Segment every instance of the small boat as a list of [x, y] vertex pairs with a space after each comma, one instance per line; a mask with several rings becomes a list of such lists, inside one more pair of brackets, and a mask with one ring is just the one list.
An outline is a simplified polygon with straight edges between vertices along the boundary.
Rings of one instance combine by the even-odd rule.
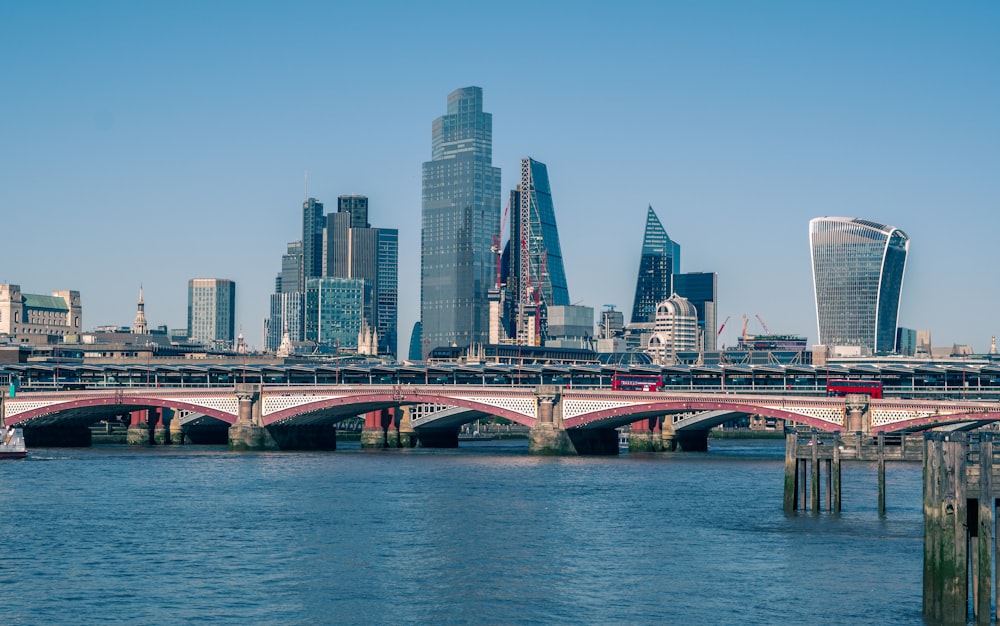
[[0, 430], [0, 459], [22, 458], [26, 458], [26, 447], [22, 429], [16, 428], [2, 427]]

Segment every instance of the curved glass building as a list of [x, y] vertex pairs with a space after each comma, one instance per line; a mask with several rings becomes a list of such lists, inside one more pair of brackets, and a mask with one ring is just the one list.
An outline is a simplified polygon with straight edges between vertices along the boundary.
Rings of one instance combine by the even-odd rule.
[[910, 238], [900, 229], [864, 219], [840, 217], [813, 218], [809, 224], [811, 253], [819, 338], [819, 343], [831, 346], [863, 346], [876, 353], [894, 352], [901, 290]]

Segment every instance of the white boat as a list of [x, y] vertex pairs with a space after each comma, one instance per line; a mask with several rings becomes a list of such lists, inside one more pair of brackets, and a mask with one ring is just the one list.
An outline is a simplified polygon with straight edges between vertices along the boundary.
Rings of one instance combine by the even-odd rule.
[[26, 458], [26, 447], [22, 429], [14, 428], [4, 427], [0, 429], [0, 459], [21, 458]]

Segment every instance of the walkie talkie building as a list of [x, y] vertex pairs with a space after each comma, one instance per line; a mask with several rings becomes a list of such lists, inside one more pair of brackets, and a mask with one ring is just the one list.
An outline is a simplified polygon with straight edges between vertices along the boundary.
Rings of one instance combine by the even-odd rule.
[[810, 242], [819, 338], [819, 343], [830, 346], [864, 346], [876, 353], [894, 352], [901, 290], [910, 238], [900, 229], [868, 220], [842, 217], [821, 217], [810, 220]]

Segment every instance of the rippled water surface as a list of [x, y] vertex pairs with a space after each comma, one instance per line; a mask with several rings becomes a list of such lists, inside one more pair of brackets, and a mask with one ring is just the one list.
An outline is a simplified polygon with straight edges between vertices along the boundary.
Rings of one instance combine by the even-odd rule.
[[843, 514], [785, 516], [782, 511], [782, 441], [713, 441], [709, 454], [625, 455], [615, 458], [540, 458], [528, 456], [525, 442], [485, 442], [454, 450], [363, 451], [346, 446], [334, 453], [232, 453], [220, 448], [185, 447], [31, 450], [27, 460], [0, 462], [0, 622], [5, 624], [168, 623], [271, 624], [361, 623], [546, 624], [782, 623], [787, 624], [921, 623], [922, 526], [919, 464], [890, 464], [887, 474], [888, 514], [878, 518], [874, 465], [844, 463]]

